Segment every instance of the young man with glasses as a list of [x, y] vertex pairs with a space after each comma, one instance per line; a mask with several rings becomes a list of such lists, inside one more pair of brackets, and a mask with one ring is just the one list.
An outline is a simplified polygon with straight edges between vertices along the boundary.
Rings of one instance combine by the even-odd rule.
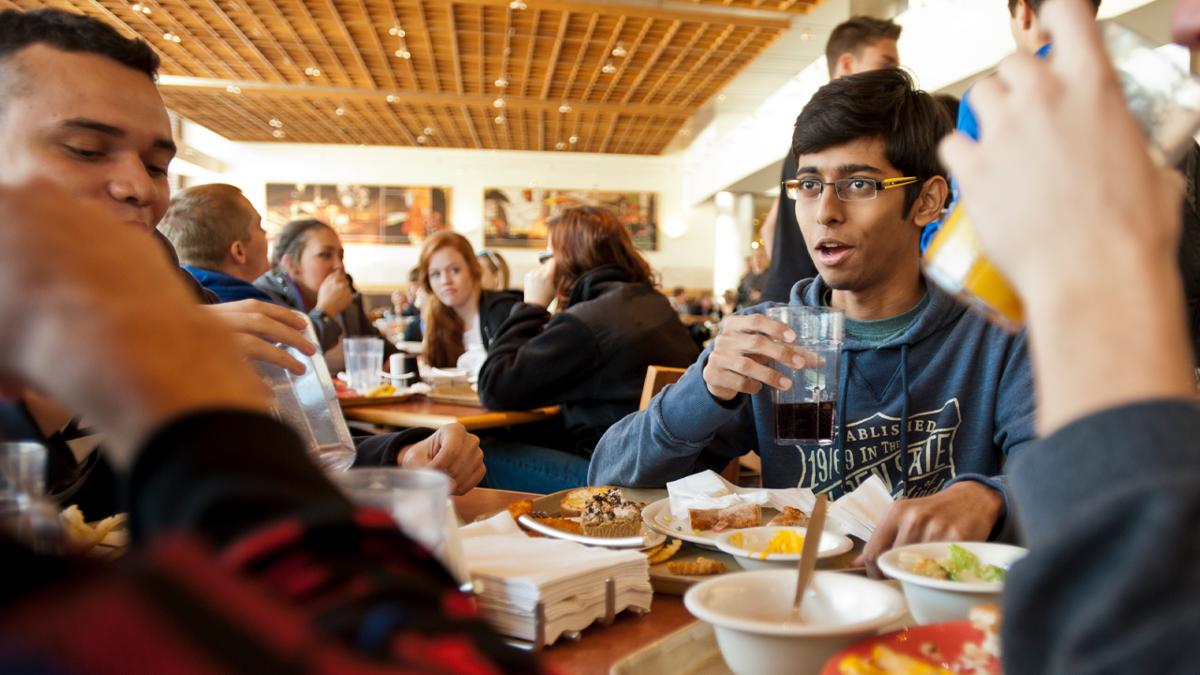
[[766, 303], [724, 320], [720, 336], [678, 382], [655, 397], [648, 409], [625, 418], [606, 433], [591, 462], [589, 482], [656, 487], [754, 450], [761, 454], [765, 487], [804, 486], [837, 498], [875, 474], [899, 500], [867, 544], [866, 563], [894, 545], [937, 539], [980, 539], [1003, 536], [1014, 522], [1002, 473], [1005, 457], [1033, 438], [1032, 384], [1023, 335], [1006, 334], [923, 280], [917, 250], [922, 227], [939, 215], [949, 189], [935, 149], [949, 127], [934, 98], [916, 89], [907, 73], [889, 68], [837, 80], [822, 88], [799, 116], [793, 141], [799, 173], [785, 185], [819, 275], [794, 286], [791, 303], [839, 308], [846, 312], [836, 443], [826, 448], [775, 445], [770, 390], [791, 387], [773, 362], [798, 362], [804, 355], [788, 345], [788, 328], [765, 317]]

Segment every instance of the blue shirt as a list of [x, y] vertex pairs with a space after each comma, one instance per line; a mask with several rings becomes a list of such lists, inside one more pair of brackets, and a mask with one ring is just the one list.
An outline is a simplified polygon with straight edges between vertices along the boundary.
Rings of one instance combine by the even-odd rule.
[[249, 299], [253, 299], [275, 304], [271, 297], [248, 282], [218, 271], [187, 265], [180, 266], [194, 277], [200, 285], [216, 294], [222, 303]]

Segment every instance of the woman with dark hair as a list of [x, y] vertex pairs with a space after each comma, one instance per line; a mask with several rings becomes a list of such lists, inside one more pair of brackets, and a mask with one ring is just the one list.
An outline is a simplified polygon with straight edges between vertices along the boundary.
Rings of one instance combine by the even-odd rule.
[[508, 316], [512, 306], [521, 299], [518, 292], [485, 290], [481, 285], [482, 269], [471, 244], [462, 234], [442, 230], [426, 239], [419, 258], [418, 267], [420, 283], [427, 295], [422, 312], [424, 327], [424, 358], [429, 365], [442, 368], [456, 366], [460, 357], [472, 350], [486, 351], [493, 336], [500, 325]]
[[[271, 296], [276, 302], [307, 313], [312, 321], [321, 347], [331, 370], [335, 372], [342, 369], [341, 338], [345, 336], [359, 336], [382, 337], [370, 322], [349, 276], [344, 271], [344, 253], [338, 233], [326, 224], [314, 218], [288, 222], [278, 236], [272, 254], [272, 268], [254, 282], [254, 286]], [[385, 357], [397, 351], [386, 338], [384, 342]]]
[[[549, 491], [586, 484], [587, 462], [597, 441], [612, 424], [637, 409], [647, 368], [651, 365], [685, 367], [695, 361], [700, 352], [665, 297], [654, 288], [651, 267], [637, 251], [628, 231], [612, 212], [596, 207], [571, 208], [549, 221], [548, 260], [525, 276], [524, 302], [515, 306], [490, 343], [489, 355], [479, 376], [479, 393], [486, 407], [497, 409], [524, 409], [557, 404], [561, 406], [555, 430], [541, 429], [525, 436], [538, 446], [509, 444], [503, 448], [484, 442], [488, 486]], [[552, 316], [546, 309], [557, 298], [559, 312]]]

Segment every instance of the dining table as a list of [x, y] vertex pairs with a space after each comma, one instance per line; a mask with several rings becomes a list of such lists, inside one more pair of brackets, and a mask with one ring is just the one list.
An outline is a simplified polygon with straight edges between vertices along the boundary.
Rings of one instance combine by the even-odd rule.
[[[687, 612], [680, 596], [655, 593], [650, 613], [639, 616], [630, 612], [621, 612], [609, 626], [594, 624], [583, 631], [578, 641], [560, 640], [542, 650], [542, 658], [561, 672], [574, 675], [607, 675], [614, 664], [629, 654], [657, 641], [697, 620]], [[457, 514], [462, 522], [469, 523], [478, 517], [496, 512], [519, 499], [539, 496], [520, 492], [482, 488], [475, 488], [466, 494], [453, 497]]]

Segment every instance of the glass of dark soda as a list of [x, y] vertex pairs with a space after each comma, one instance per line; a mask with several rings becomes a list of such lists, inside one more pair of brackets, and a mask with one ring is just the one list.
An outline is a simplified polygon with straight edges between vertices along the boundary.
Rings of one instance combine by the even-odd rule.
[[790, 327], [797, 336], [794, 345], [806, 353], [804, 366], [796, 369], [789, 364], [775, 362], [774, 368], [793, 382], [791, 388], [786, 390], [771, 389], [774, 418], [774, 441], [780, 445], [832, 445], [835, 438], [836, 405], [838, 401], [839, 357], [844, 335], [844, 313], [840, 310], [831, 308], [790, 305], [770, 308], [766, 312], [768, 318]]

